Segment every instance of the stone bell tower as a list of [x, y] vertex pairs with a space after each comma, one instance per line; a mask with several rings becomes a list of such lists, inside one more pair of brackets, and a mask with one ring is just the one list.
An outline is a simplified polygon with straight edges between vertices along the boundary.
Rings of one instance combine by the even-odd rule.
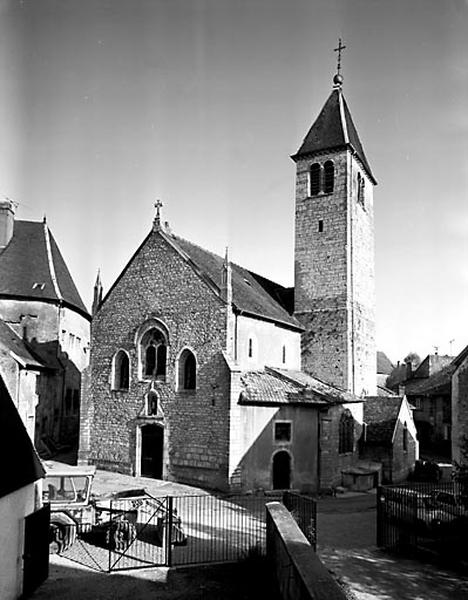
[[342, 91], [343, 79], [339, 71], [334, 78], [332, 92], [296, 154], [292, 157], [296, 164], [295, 261], [295, 315], [306, 328], [302, 338], [302, 366], [304, 370], [325, 381], [359, 396], [376, 394], [375, 307], [374, 274], [374, 228], [373, 189], [376, 184]]

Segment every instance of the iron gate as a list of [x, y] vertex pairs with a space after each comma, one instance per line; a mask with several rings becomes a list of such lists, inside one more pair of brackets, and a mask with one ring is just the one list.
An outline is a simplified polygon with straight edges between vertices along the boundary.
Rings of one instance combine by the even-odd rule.
[[[91, 530], [77, 532], [77, 539], [70, 549], [63, 552], [64, 556], [92, 568], [107, 572], [158, 566], [176, 566], [236, 561], [245, 556], [253, 549], [258, 553], [264, 553], [266, 544], [265, 504], [274, 498], [270, 496], [255, 496], [237, 495], [216, 497], [208, 494], [180, 496], [125, 498], [111, 500], [101, 516], [101, 524]], [[285, 503], [310, 541], [315, 542], [315, 500], [288, 492]]]

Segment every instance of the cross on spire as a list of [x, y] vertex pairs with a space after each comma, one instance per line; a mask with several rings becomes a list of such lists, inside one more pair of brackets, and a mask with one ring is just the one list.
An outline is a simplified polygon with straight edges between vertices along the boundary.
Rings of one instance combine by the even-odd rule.
[[337, 64], [337, 75], [340, 75], [341, 67], [341, 55], [342, 51], [347, 47], [344, 45], [342, 45], [342, 41], [340, 37], [338, 47], [333, 50], [338, 53]]

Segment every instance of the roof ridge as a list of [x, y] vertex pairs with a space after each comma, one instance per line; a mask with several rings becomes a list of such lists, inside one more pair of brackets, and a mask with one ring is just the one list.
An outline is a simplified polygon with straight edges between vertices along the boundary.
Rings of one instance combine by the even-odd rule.
[[47, 224], [45, 220], [43, 223], [43, 229], [46, 247], [46, 252], [51, 280], [54, 287], [55, 292], [59, 300], [63, 300], [63, 296], [60, 289], [57, 278], [56, 273], [55, 265], [53, 259], [50, 240], [50, 232]]

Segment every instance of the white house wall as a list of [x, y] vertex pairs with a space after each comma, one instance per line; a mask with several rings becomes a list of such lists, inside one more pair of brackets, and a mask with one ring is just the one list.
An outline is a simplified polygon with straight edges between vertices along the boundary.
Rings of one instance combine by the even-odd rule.
[[1, 549], [0, 556], [0, 600], [16, 600], [22, 592], [23, 572], [24, 526], [24, 517], [32, 513], [35, 509], [34, 501], [35, 497], [35, 483], [26, 486], [0, 499], [0, 545]]
[[[241, 370], [253, 370], [262, 369], [265, 365], [275, 367], [290, 369], [301, 369], [300, 333], [282, 327], [273, 323], [241, 315], [237, 317], [236, 340], [236, 362]], [[252, 339], [252, 357], [249, 357], [249, 339]], [[283, 362], [283, 345], [286, 349], [285, 362]]]

